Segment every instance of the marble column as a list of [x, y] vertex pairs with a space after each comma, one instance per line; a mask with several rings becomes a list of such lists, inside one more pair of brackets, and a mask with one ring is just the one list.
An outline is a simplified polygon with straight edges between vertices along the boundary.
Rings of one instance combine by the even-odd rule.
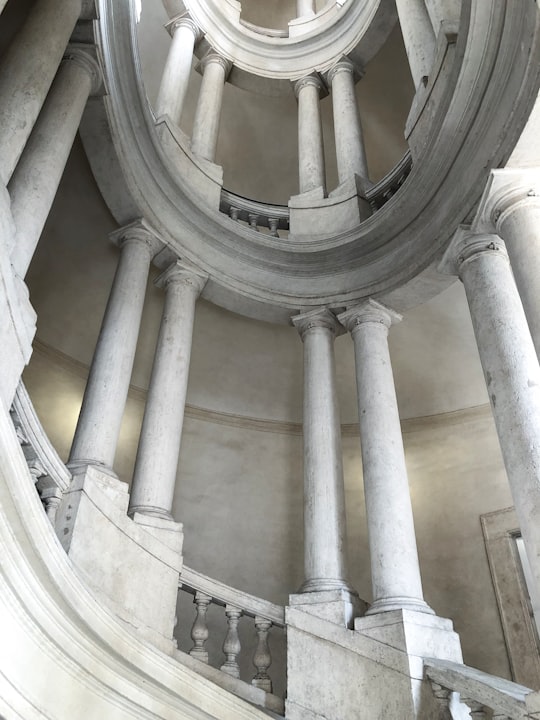
[[318, 75], [312, 74], [297, 81], [294, 86], [295, 93], [298, 100], [298, 140], [299, 162], [299, 185], [300, 193], [307, 192], [321, 187], [326, 195], [325, 162], [321, 119], [320, 110], [320, 97], [325, 88], [321, 79]]
[[82, 0], [37, 0], [24, 24], [15, 37], [0, 63], [0, 180], [3, 185], [7, 184], [21, 155], [53, 80], [81, 10]]
[[112, 473], [113, 465], [133, 367], [151, 259], [160, 247], [160, 243], [150, 228], [141, 220], [114, 233], [111, 239], [120, 245], [120, 257], [93, 358], [70, 455], [69, 465], [98, 465]]
[[91, 55], [80, 49], [70, 49], [62, 62], [42, 110], [8, 187], [11, 199], [11, 208], [16, 228], [16, 244], [12, 253], [12, 262], [15, 270], [20, 277], [25, 276], [53, 202], [89, 95], [97, 90], [101, 83], [100, 69]]
[[540, 367], [504, 243], [497, 235], [479, 235], [472, 233], [468, 227], [462, 227], [457, 232], [443, 260], [441, 269], [459, 275], [464, 285], [493, 414], [512, 495], [533, 574], [540, 589]]
[[225, 82], [232, 66], [230, 62], [217, 53], [211, 52], [202, 59], [200, 66], [203, 76], [194, 122], [192, 138], [192, 149], [193, 153], [214, 162], [218, 137], [224, 87]]
[[157, 278], [156, 284], [165, 289], [165, 301], [145, 410], [136, 460], [128, 514], [141, 513], [171, 519], [171, 513], [181, 441], [190, 359], [196, 301], [206, 282], [207, 278], [176, 262]]
[[356, 175], [361, 178], [363, 188], [367, 189], [369, 182], [369, 176], [362, 132], [355, 91], [355, 77], [360, 74], [352, 62], [346, 58], [342, 58], [328, 73], [328, 80], [331, 87], [335, 136], [338, 177], [340, 184]]
[[304, 557], [305, 579], [300, 592], [315, 592], [339, 589], [351, 589], [347, 582], [346, 533], [344, 488], [339, 410], [337, 399], [334, 352], [334, 339], [343, 330], [332, 313], [326, 309], [319, 309], [293, 317], [292, 321], [297, 328], [304, 344], [304, 402], [303, 419], [304, 441]]
[[505, 242], [515, 280], [521, 299], [537, 354], [540, 359], [540, 195], [534, 190], [530, 190], [528, 195], [526, 191], [515, 195], [511, 201], [504, 203], [502, 208], [495, 208], [496, 228], [498, 233]]
[[436, 36], [424, 0], [396, 0], [396, 5], [407, 55], [415, 88], [417, 89], [423, 81], [430, 73], [436, 50]]
[[297, 16], [298, 18], [315, 14], [315, 0], [296, 0]]
[[156, 116], [169, 115], [173, 122], [179, 125], [189, 82], [195, 45], [201, 34], [198, 27], [188, 14], [183, 14], [167, 25], [172, 36], [172, 40], [162, 77], [156, 105]]
[[7, 0], [0, 0], [0, 14], [1, 14], [7, 3]]
[[354, 343], [364, 486], [373, 589], [373, 603], [369, 610], [369, 614], [399, 609], [408, 609], [429, 613], [433, 612], [424, 601], [416, 542], [413, 517], [397, 402], [388, 345], [388, 331], [391, 325], [401, 319], [399, 315], [375, 301], [369, 300], [340, 314], [337, 319], [351, 332]]

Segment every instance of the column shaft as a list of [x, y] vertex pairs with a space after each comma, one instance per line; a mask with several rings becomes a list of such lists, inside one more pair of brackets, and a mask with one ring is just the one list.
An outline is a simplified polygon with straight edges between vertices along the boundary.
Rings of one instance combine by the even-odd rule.
[[365, 495], [374, 601], [369, 613], [405, 608], [432, 613], [431, 609], [424, 603], [415, 535], [414, 524], [400, 424], [387, 338], [389, 326], [398, 316], [374, 301], [370, 301], [337, 317], [352, 333], [355, 351], [358, 403]]
[[355, 70], [353, 64], [348, 61], [340, 61], [329, 73], [329, 80], [331, 84], [337, 162], [339, 183], [357, 175], [367, 181], [369, 176], [362, 132], [355, 91], [354, 74]]
[[81, 0], [38, 0], [25, 23], [13, 40], [1, 63], [0, 84], [0, 182], [7, 185], [34, 125], [45, 99], [81, 10]]
[[169, 518], [171, 514], [181, 440], [187, 387], [196, 301], [204, 285], [204, 278], [175, 264], [157, 280], [165, 288], [165, 302], [148, 393], [135, 466], [130, 502], [130, 514], [137, 512]]
[[298, 100], [298, 139], [299, 161], [299, 184], [300, 194], [322, 187], [324, 193], [326, 193], [325, 166], [322, 127], [320, 111], [320, 95], [322, 84], [320, 80], [313, 75], [296, 82], [295, 89]]
[[213, 162], [215, 158], [219, 131], [219, 127], [225, 81], [230, 67], [230, 63], [217, 54], [211, 54], [202, 62], [203, 77], [195, 115], [192, 139], [192, 152]]
[[513, 204], [501, 214], [497, 222], [497, 229], [500, 236], [504, 239], [513, 272], [538, 357], [540, 356], [540, 197], [531, 197]]
[[152, 239], [149, 233], [140, 228], [127, 229], [121, 248], [121, 254], [93, 359], [70, 455], [70, 464], [99, 464], [112, 470], [132, 372], [144, 301], [149, 268], [153, 252]]
[[421, 83], [430, 73], [436, 50], [436, 40], [433, 28], [424, 0], [396, 0], [396, 6], [414, 85], [417, 89]]
[[297, 14], [298, 18], [306, 16], [315, 14], [315, 0], [296, 0]]
[[92, 66], [76, 54], [62, 62], [45, 104], [8, 187], [11, 198], [11, 208], [16, 227], [16, 246], [13, 251], [12, 260], [15, 270], [21, 277], [25, 276], [53, 202], [88, 98], [96, 79], [92, 74]]
[[320, 591], [344, 588], [350, 589], [346, 580], [347, 572], [345, 504], [340, 424], [335, 373], [334, 340], [339, 327], [333, 315], [327, 309], [294, 317], [293, 321], [301, 333], [304, 346], [304, 549], [305, 580], [301, 592]]
[[188, 18], [181, 18], [177, 23], [173, 24], [173, 36], [167, 60], [161, 81], [156, 107], [156, 113], [157, 117], [168, 114], [176, 125], [180, 123], [185, 97], [188, 89], [194, 49], [198, 33], [196, 25]]
[[7, 3], [7, 0], [0, 0], [0, 14], [1, 14]]
[[516, 510], [532, 570], [540, 590], [540, 452], [540, 368], [523, 309], [503, 243], [497, 236], [472, 236], [462, 232], [463, 242], [456, 253], [459, 257], [459, 275], [464, 285], [503, 457]]

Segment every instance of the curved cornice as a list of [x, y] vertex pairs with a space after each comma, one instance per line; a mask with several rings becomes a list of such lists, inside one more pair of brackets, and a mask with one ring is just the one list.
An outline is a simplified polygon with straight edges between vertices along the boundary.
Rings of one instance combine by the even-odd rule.
[[[189, 181], [177, 178], [160, 143], [138, 71], [134, 22], [124, 0], [100, 0], [100, 44], [110, 94], [105, 104], [117, 156], [124, 178], [130, 206], [136, 205], [138, 216], [144, 216], [175, 252], [210, 277], [202, 296], [227, 308], [266, 320], [287, 322], [293, 313], [322, 305], [338, 309], [374, 295], [384, 300], [408, 282], [409, 286], [404, 303], [424, 302], [438, 292], [437, 283], [413, 280], [440, 259], [457, 225], [467, 220], [478, 201], [490, 168], [503, 165], [517, 142], [537, 94], [540, 73], [539, 50], [539, 12], [535, 3], [505, 3], [498, 0], [463, 0], [461, 25], [452, 59], [436, 82], [443, 83], [437, 102], [430, 109], [430, 123], [424, 129], [413, 170], [399, 191], [374, 215], [352, 231], [303, 243], [273, 238], [244, 229], [216, 210], [204, 210]], [[119, 215], [116, 220], [125, 224], [134, 218]], [[397, 311], [404, 306], [391, 300]], [[93, 166], [99, 181], [99, 167]]]
[[240, 22], [240, 3], [211, 0], [185, 0], [185, 5], [192, 17], [205, 35], [207, 42], [221, 54], [232, 60], [237, 68], [256, 76], [275, 79], [288, 80], [302, 77], [315, 69], [320, 72], [328, 70], [340, 55], [354, 54], [355, 59], [364, 65], [374, 56], [386, 39], [396, 20], [395, 4], [390, 0], [366, 0], [359, 2], [348, 0], [343, 4], [327, 5], [326, 12], [320, 13], [305, 25], [301, 34], [284, 37], [277, 37], [257, 32], [250, 26]]

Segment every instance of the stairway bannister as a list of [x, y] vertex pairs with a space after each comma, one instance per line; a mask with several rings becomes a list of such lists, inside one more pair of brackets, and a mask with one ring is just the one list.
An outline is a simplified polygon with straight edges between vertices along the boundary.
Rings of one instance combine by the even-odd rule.
[[[240, 591], [202, 574], [184, 565], [179, 583], [180, 589], [193, 595], [197, 611], [190, 634], [194, 644], [189, 651], [190, 656], [207, 664], [209, 654], [205, 646], [210, 634], [207, 610], [211, 604], [223, 608], [226, 622], [222, 620], [223, 630], [223, 651], [226, 660], [218, 666], [224, 676], [228, 676], [241, 684], [241, 664], [239, 660], [243, 652], [238, 632], [238, 622], [243, 616], [252, 619], [254, 624], [254, 642], [249, 650], [252, 654], [252, 662], [257, 672], [244, 681], [264, 692], [267, 699], [264, 705], [282, 714], [282, 700], [273, 694], [273, 683], [268, 671], [272, 663], [272, 657], [268, 641], [268, 637], [273, 626], [285, 630], [285, 608]], [[229, 684], [230, 680], [223, 680], [224, 684]], [[213, 632], [214, 638], [219, 633]]]
[[425, 659], [424, 664], [425, 675], [431, 682], [438, 700], [442, 696], [440, 688], [449, 691], [459, 693], [461, 700], [469, 709], [471, 718], [505, 718], [512, 720], [540, 719], [540, 692], [528, 688], [508, 680], [494, 676], [464, 665], [435, 659]]

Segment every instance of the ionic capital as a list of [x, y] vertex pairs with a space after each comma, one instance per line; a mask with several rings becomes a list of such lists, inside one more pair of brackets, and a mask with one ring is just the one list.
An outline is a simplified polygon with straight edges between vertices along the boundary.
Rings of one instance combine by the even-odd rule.
[[196, 67], [197, 71], [204, 75], [205, 72], [208, 65], [213, 64], [218, 64], [223, 68], [226, 80], [232, 68], [232, 62], [220, 54], [215, 51], [210, 50], [201, 60]]
[[472, 223], [472, 230], [478, 233], [497, 233], [508, 216], [517, 210], [527, 207], [540, 207], [540, 168], [505, 168], [492, 170], [489, 177], [475, 217]]
[[350, 60], [347, 56], [343, 56], [336, 63], [326, 74], [326, 80], [329, 87], [331, 87], [335, 75], [341, 72], [349, 74], [355, 82], [361, 79], [364, 75], [364, 71]]
[[91, 80], [92, 84], [90, 95], [97, 95], [102, 91], [103, 85], [103, 76], [94, 47], [83, 43], [74, 43], [68, 45], [62, 61], [64, 63], [70, 62], [76, 64], [86, 70]]
[[182, 27], [187, 28], [191, 31], [194, 37], [194, 43], [199, 42], [203, 35], [202, 31], [187, 11], [178, 15], [171, 20], [164, 26], [171, 36], [173, 37], [177, 29]]
[[402, 316], [390, 308], [370, 298], [364, 302], [349, 308], [338, 316], [338, 320], [347, 330], [353, 334], [358, 327], [367, 323], [373, 323], [385, 326], [387, 329], [401, 321]]
[[497, 234], [481, 233], [475, 232], [471, 226], [462, 225], [457, 230], [438, 267], [438, 271], [444, 274], [460, 276], [463, 266], [470, 262], [488, 254], [492, 254], [504, 258], [508, 261], [508, 257], [504, 241]]
[[169, 285], [182, 285], [192, 289], [197, 298], [202, 291], [209, 277], [193, 268], [178, 261], [176, 261], [155, 279], [155, 286], [166, 289]]
[[320, 99], [328, 94], [326, 86], [321, 76], [318, 73], [314, 72], [309, 75], [303, 77], [295, 81], [293, 85], [296, 98], [298, 98], [301, 90], [305, 87], [313, 87], [317, 88]]
[[318, 308], [292, 317], [291, 321], [298, 331], [303, 342], [307, 332], [316, 328], [322, 328], [328, 330], [336, 337], [344, 332], [343, 328], [331, 311], [326, 308]]
[[123, 247], [126, 243], [136, 243], [141, 244], [147, 247], [151, 258], [153, 257], [164, 248], [164, 243], [154, 229], [148, 224], [144, 218], [140, 218], [129, 224], [115, 231], [108, 236], [111, 242], [119, 247]]

